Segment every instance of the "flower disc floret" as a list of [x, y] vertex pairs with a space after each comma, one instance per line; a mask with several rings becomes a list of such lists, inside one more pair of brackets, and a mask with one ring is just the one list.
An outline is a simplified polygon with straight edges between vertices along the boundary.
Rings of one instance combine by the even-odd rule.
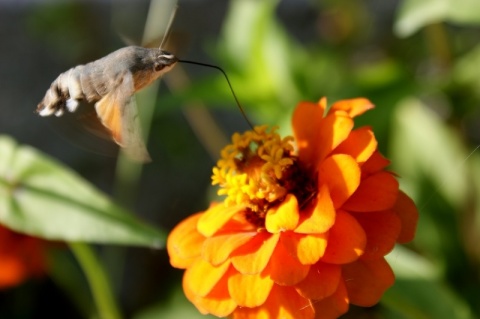
[[275, 127], [269, 130], [267, 126], [257, 126], [254, 130], [248, 131], [243, 134], [235, 133], [232, 138], [232, 143], [226, 146], [221, 152], [221, 156], [213, 170], [212, 184], [220, 186], [218, 195], [226, 195], [225, 205], [245, 205], [254, 212], [262, 214], [285, 197], [289, 190], [284, 180], [285, 174], [295, 162], [295, 157], [293, 153], [293, 137], [289, 136], [283, 138], [275, 131], [279, 128]]

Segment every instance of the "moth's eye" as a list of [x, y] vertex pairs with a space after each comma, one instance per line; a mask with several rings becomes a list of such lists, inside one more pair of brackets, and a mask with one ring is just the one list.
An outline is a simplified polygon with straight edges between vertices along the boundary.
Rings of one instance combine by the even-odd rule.
[[160, 63], [156, 63], [154, 67], [157, 72], [162, 70], [165, 66], [165, 65]]

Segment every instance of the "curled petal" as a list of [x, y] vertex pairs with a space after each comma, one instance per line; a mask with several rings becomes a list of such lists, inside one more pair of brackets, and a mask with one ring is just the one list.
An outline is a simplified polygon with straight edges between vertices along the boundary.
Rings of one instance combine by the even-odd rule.
[[343, 314], [347, 312], [349, 307], [349, 300], [347, 290], [343, 279], [340, 279], [339, 283], [336, 290], [332, 295], [321, 300], [317, 300], [311, 301], [316, 313], [315, 319], [334, 319], [339, 317]]
[[202, 249], [202, 258], [207, 261], [214, 266], [219, 265], [226, 261], [232, 252], [236, 249], [250, 241], [257, 233], [255, 232], [240, 232], [242, 233], [237, 233], [214, 236], [209, 238], [205, 239]]
[[321, 122], [324, 116], [324, 112], [326, 107], [326, 99], [322, 98], [318, 104], [309, 102], [303, 102], [299, 103], [294, 112], [292, 119], [292, 124], [298, 149], [305, 162], [311, 162], [315, 156], [315, 149], [317, 145], [312, 144], [316, 139]]
[[352, 131], [346, 140], [341, 143], [334, 151], [334, 153], [339, 154], [347, 154], [353, 157], [357, 163], [364, 163], [370, 158], [377, 148], [378, 143], [370, 127], [363, 127]]
[[329, 113], [337, 111], [344, 111], [348, 113], [351, 118], [355, 117], [362, 114], [367, 111], [374, 108], [374, 105], [368, 99], [362, 98], [356, 98], [352, 99], [341, 100], [336, 102], [330, 107]]
[[342, 266], [342, 272], [348, 292], [351, 303], [360, 306], [368, 307], [377, 303], [385, 291], [394, 284], [394, 276], [393, 272], [385, 259], [381, 258], [382, 259], [368, 260], [360, 259], [353, 263]]
[[370, 156], [366, 162], [361, 165], [362, 171], [362, 178], [364, 178], [380, 171], [387, 167], [390, 163], [391, 162], [387, 159], [377, 150]]
[[[324, 118], [320, 124], [321, 126], [318, 131], [317, 139], [311, 142], [315, 143], [316, 155], [313, 162], [317, 165], [319, 163], [340, 144], [348, 137], [353, 127], [353, 123], [352, 119], [341, 114], [331, 114]], [[300, 160], [303, 160], [300, 154], [299, 155]]]
[[314, 309], [310, 301], [300, 296], [293, 287], [285, 287], [274, 285], [267, 300], [262, 306], [254, 308], [238, 308], [232, 315], [232, 319], [270, 319], [274, 318], [289, 319], [316, 319]]
[[341, 269], [339, 265], [336, 265], [319, 262], [314, 265], [312, 265], [306, 278], [295, 286], [298, 293], [307, 299], [320, 300], [332, 295], [337, 289], [341, 276]]
[[323, 118], [323, 108], [310, 103], [301, 103], [295, 111], [293, 118], [293, 127], [297, 143], [299, 155], [299, 159], [303, 162], [307, 169], [311, 169], [315, 167], [334, 149], [347, 138], [353, 127], [353, 120], [344, 113], [338, 114], [331, 114]]
[[336, 212], [327, 186], [325, 185], [321, 185], [317, 197], [309, 207], [302, 211], [298, 227], [295, 229], [295, 233], [311, 234], [324, 233], [334, 224]]
[[201, 212], [197, 214], [193, 215], [183, 221], [174, 228], [169, 235], [167, 241], [167, 250], [170, 257], [170, 262], [173, 267], [184, 269], [191, 265], [201, 253], [201, 248], [205, 237], [200, 234], [196, 229], [198, 221], [202, 214]]
[[210, 293], [227, 271], [231, 263], [227, 262], [217, 267], [213, 266], [209, 263], [199, 258], [194, 264], [185, 271], [184, 278], [187, 286], [188, 284], [189, 291], [198, 296], [203, 297]]
[[391, 173], [385, 172], [380, 172], [363, 179], [356, 191], [345, 203], [342, 208], [349, 211], [358, 212], [366, 212], [386, 210], [391, 209], [396, 202], [399, 191], [398, 186], [399, 188], [398, 182]]
[[318, 181], [320, 189], [324, 184], [328, 187], [331, 198], [335, 208], [341, 207], [356, 191], [360, 184], [361, 171], [355, 159], [348, 155], [342, 154], [337, 154], [329, 157], [323, 161], [320, 167]]
[[282, 243], [287, 250], [288, 250], [290, 254], [295, 256], [302, 265], [311, 265], [317, 262], [324, 254], [327, 244], [328, 233], [314, 234], [301, 234], [289, 233], [282, 235]]
[[392, 211], [388, 210], [389, 211], [371, 212], [367, 214], [361, 213], [352, 214], [357, 220], [364, 230], [367, 237], [367, 242], [363, 256], [362, 254], [362, 259], [377, 259], [381, 258], [387, 254], [393, 249], [399, 235], [401, 228], [401, 222], [399, 217]]
[[399, 191], [398, 198], [393, 208], [393, 210], [399, 217], [401, 221], [401, 230], [399, 236], [397, 240], [400, 243], [405, 243], [413, 240], [416, 230], [419, 214], [416, 206], [412, 199], [403, 192]]
[[244, 275], [237, 273], [229, 277], [228, 282], [228, 289], [231, 297], [239, 306], [253, 308], [263, 304], [269, 295], [274, 283], [269, 277], [258, 274], [254, 275]]
[[310, 265], [302, 265], [295, 256], [291, 254], [285, 246], [280, 241], [276, 246], [269, 263], [264, 273], [268, 273], [274, 282], [280, 285], [284, 285], [289, 286], [294, 285], [303, 280], [307, 275], [309, 271]]
[[271, 234], [267, 232], [260, 232], [246, 245], [243, 246], [235, 251], [230, 259], [234, 267], [242, 274], [257, 274], [263, 271], [267, 265], [278, 242], [280, 235], [278, 234]]
[[203, 297], [194, 294], [193, 290], [190, 290], [190, 286], [187, 281], [188, 280], [185, 275], [182, 283], [183, 289], [188, 300], [192, 302], [202, 314], [212, 314], [219, 317], [225, 317], [229, 315], [236, 309], [237, 305], [230, 296], [228, 291], [227, 280], [223, 280], [218, 283], [211, 291], [207, 296]]
[[222, 203], [211, 207], [206, 211], [204, 213], [198, 221], [197, 228], [200, 233], [206, 237], [211, 237], [216, 233], [235, 215], [241, 211], [246, 207], [239, 205], [227, 207]]
[[271, 233], [276, 233], [296, 229], [299, 219], [299, 213], [298, 202], [295, 196], [291, 194], [288, 194], [280, 206], [269, 210], [266, 215], [265, 222], [265, 226], [267, 230]]
[[190, 288], [190, 284], [185, 280], [185, 274], [184, 274], [182, 282], [182, 287], [185, 295], [187, 299], [195, 305], [195, 306], [199, 311], [201, 313], [205, 315], [209, 313], [209, 311], [204, 307], [200, 304], [202, 297], [196, 296]]
[[355, 218], [348, 213], [341, 211], [337, 212], [336, 222], [329, 232], [329, 234], [327, 247], [324, 255], [321, 260], [324, 262], [335, 264], [343, 264], [352, 262], [358, 259], [363, 254], [366, 244], [366, 234]]

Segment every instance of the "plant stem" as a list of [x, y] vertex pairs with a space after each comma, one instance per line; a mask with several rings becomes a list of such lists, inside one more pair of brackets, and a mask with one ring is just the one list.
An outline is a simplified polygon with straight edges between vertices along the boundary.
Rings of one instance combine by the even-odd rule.
[[83, 243], [75, 243], [71, 242], [69, 245], [72, 252], [75, 256], [86, 277], [91, 290], [94, 301], [98, 310], [98, 316], [103, 319], [121, 319], [122, 317], [119, 310], [112, 293], [111, 287], [106, 273], [91, 247], [87, 244]]

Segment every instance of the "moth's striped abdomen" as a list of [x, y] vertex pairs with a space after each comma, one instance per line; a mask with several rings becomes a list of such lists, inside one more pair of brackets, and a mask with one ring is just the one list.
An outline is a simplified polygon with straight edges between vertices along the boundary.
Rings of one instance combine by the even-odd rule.
[[44, 116], [49, 116], [53, 114], [60, 117], [66, 109], [73, 113], [78, 106], [79, 101], [84, 100], [88, 102], [95, 102], [99, 100], [108, 93], [108, 89], [103, 80], [105, 77], [99, 67], [94, 65], [99, 61], [77, 66], [59, 75], [52, 83], [50, 87], [47, 91], [43, 99], [38, 105], [36, 110], [39, 115]]

